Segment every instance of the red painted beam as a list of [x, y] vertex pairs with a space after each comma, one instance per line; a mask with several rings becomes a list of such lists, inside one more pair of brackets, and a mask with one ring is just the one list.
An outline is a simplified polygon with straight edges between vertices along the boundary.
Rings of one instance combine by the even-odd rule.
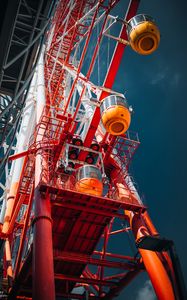
[[13, 154], [15, 155], [10, 155], [8, 159], [10, 161], [12, 161], [20, 158], [28, 155], [29, 154], [29, 150], [26, 150], [28, 151], [24, 151], [19, 153]]
[[63, 207], [69, 209], [80, 211], [82, 212], [82, 211], [94, 214], [97, 216], [98, 215], [109, 217], [114, 217], [122, 219], [127, 219], [127, 218], [124, 214], [116, 213], [108, 211], [107, 211], [86, 207], [82, 205], [70, 204], [71, 203], [57, 202], [52, 203], [53, 205]]
[[[133, 263], [120, 262], [114, 261], [110, 261], [105, 259], [101, 259], [93, 258], [88, 255], [84, 254], [79, 254], [72, 252], [68, 252], [56, 250], [54, 250], [54, 260], [60, 261], [64, 261], [77, 263], [84, 264], [90, 264], [99, 266], [103, 266], [111, 268], [118, 268], [128, 270], [133, 270], [135, 267]], [[134, 263], [137, 263], [135, 260]]]
[[[122, 254], [117, 254], [106, 252], [105, 255], [110, 257], [117, 258], [130, 261], [137, 261], [133, 258], [135, 257], [120, 255]], [[97, 251], [96, 249], [93, 253], [93, 254], [97, 255], [101, 255], [104, 253], [101, 251]]]
[[[126, 45], [122, 44], [123, 43], [118, 43], [114, 52], [114, 53], [106, 78], [105, 77], [104, 87], [109, 88], [111, 89], [113, 85], [119, 68], [124, 52]], [[125, 18], [127, 21], [133, 17], [136, 13], [140, 2], [140, 0], [131, 0], [129, 4], [129, 5]], [[121, 39], [128, 40], [126, 29], [126, 25], [123, 25], [122, 29], [119, 36]], [[107, 94], [104, 90], [101, 95], [101, 99], [102, 99], [107, 96], [108, 92]]]
[[[72, 293], [60, 294], [57, 293], [57, 296], [62, 297], [64, 298], [62, 299], [76, 299], [85, 300], [85, 295], [83, 294], [84, 295]], [[99, 300], [102, 299], [96, 296], [90, 295], [89, 295], [89, 300]]]
[[63, 274], [55, 274], [55, 280], [70, 281], [78, 283], [93, 284], [105, 286], [110, 286], [114, 287], [117, 286], [117, 283], [112, 281], [99, 280], [97, 279], [78, 277], [70, 276]]

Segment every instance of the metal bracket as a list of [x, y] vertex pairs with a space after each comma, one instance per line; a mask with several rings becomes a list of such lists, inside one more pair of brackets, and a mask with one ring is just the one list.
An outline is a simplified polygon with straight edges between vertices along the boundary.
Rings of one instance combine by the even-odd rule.
[[106, 24], [104, 29], [103, 34], [104, 35], [115, 40], [120, 43], [124, 44], [125, 45], [130, 45], [129, 41], [112, 35], [108, 33], [115, 23], [118, 22], [125, 24], [127, 27], [128, 23], [126, 20], [121, 20], [123, 19], [118, 18], [118, 16], [115, 17], [111, 15], [108, 15]]

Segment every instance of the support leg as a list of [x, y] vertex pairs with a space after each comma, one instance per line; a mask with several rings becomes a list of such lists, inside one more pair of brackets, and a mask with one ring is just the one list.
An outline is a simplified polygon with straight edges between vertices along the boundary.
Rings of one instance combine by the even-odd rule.
[[48, 194], [43, 195], [36, 186], [35, 193], [35, 211], [34, 230], [33, 253], [33, 300], [46, 299], [50, 300], [54, 300], [55, 298], [54, 274], [53, 259], [52, 233], [51, 210], [50, 198]]

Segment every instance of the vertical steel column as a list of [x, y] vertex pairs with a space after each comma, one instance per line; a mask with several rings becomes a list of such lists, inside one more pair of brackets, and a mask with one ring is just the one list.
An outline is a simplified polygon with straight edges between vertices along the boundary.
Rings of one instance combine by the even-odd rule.
[[38, 186], [35, 189], [34, 202], [35, 200], [35, 209], [34, 230], [33, 253], [33, 300], [45, 299], [50, 300], [54, 300], [55, 298], [54, 276], [53, 257], [52, 233], [51, 210], [51, 206], [49, 194], [44, 194], [40, 192]]
[[[36, 155], [35, 188], [34, 196], [35, 212], [35, 218], [33, 222], [34, 228], [33, 253], [33, 300], [46, 299], [50, 300], [54, 300], [55, 298], [54, 276], [53, 257], [52, 232], [51, 208], [50, 197], [48, 193], [44, 193], [40, 192], [39, 187], [40, 178], [42, 170], [41, 168], [42, 154], [38, 153]], [[38, 66], [38, 79], [37, 102], [37, 123], [39, 123], [40, 116], [42, 115], [42, 111], [45, 105], [45, 96], [44, 75], [44, 71], [43, 58], [44, 54], [42, 51]], [[42, 137], [42, 129], [38, 132], [37, 142], [41, 141]]]

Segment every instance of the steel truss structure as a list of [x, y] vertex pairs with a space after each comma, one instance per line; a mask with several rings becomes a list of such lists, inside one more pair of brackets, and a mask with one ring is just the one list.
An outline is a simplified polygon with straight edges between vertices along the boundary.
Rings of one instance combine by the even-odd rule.
[[[106, 46], [111, 36], [109, 30], [111, 26], [111, 11], [119, 1], [115, 0], [104, 1], [86, 0], [59, 0], [46, 33], [45, 43], [42, 39], [38, 49], [35, 42], [44, 32], [48, 22], [41, 16], [43, 1], [38, 1], [37, 16], [30, 21], [28, 1], [21, 1], [29, 15], [26, 16], [18, 10], [14, 28], [22, 28], [28, 35], [26, 46], [24, 39], [17, 36], [15, 29], [12, 42], [20, 45], [24, 49], [14, 58], [4, 61], [5, 71], [15, 62], [23, 58], [16, 81], [11, 77], [13, 81], [11, 102], [9, 96], [2, 96], [2, 113], [8, 122], [13, 111], [7, 111], [11, 107], [19, 108], [15, 122], [19, 121], [22, 112], [22, 118], [14, 140], [15, 152], [9, 155], [6, 167], [6, 189], [0, 215], [1, 229], [1, 245], [3, 265], [3, 277], [2, 290], [7, 299], [98, 299], [111, 300], [141, 272], [146, 270], [149, 275], [158, 299], [180, 299], [180, 292], [171, 258], [164, 247], [160, 252], [137, 248], [134, 254], [128, 247], [130, 238], [139, 245], [144, 237], [158, 238], [159, 236], [138, 193], [133, 180], [129, 173], [129, 165], [140, 143], [137, 133], [128, 132], [119, 136], [114, 136], [106, 132], [100, 121], [100, 101], [110, 94], [122, 96], [112, 88], [127, 43], [126, 22], [120, 23], [119, 38], [114, 39], [112, 52]], [[103, 196], [92, 195], [76, 191], [76, 169], [87, 164], [93, 164], [101, 170], [104, 189]], [[126, 9], [125, 21], [127, 21], [137, 13], [139, 0], [131, 0]], [[122, 253], [112, 250], [111, 245], [117, 236], [127, 240], [125, 249], [121, 249]], [[34, 73], [34, 61], [28, 68], [29, 50], [33, 45], [40, 58]], [[4, 90], [9, 88], [8, 76], [5, 72], [2, 77]], [[28, 90], [24, 91], [32, 76], [32, 81]], [[22, 24], [21, 19], [28, 20], [28, 24]], [[2, 132], [6, 136], [5, 123]], [[109, 61], [102, 64], [104, 57]], [[41, 27], [38, 31], [38, 21]]]
[[41, 51], [40, 46], [43, 42], [44, 35], [49, 24], [50, 16], [53, 10], [56, 1], [48, 1], [16, 0], [14, 1], [2, 1], [2, 22], [0, 38], [0, 42], [2, 46], [0, 52], [0, 113], [0, 135], [1, 155], [0, 168], [2, 172], [8, 156], [11, 152], [17, 130], [18, 130], [22, 112], [24, 107], [27, 95], [27, 91], [35, 70], [36, 65]]

